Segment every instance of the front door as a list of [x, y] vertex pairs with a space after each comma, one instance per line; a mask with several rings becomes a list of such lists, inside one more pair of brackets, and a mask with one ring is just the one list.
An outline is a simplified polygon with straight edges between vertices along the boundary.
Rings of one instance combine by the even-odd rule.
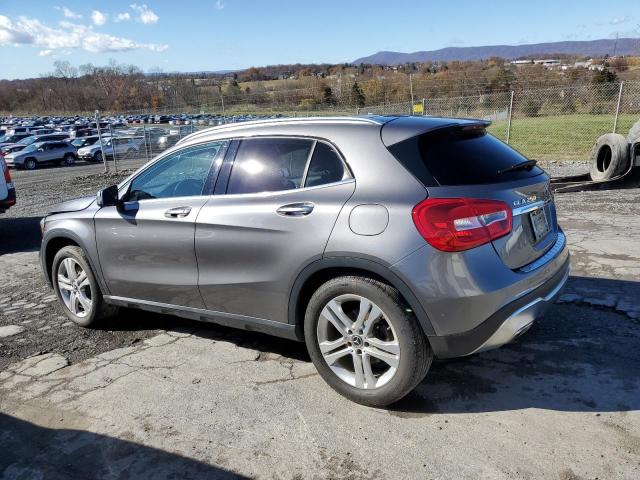
[[203, 206], [209, 198], [227, 143], [222, 140], [177, 151], [155, 162], [141, 172], [127, 185], [122, 206], [101, 208], [95, 215], [96, 236], [101, 268], [111, 295], [166, 304], [198, 308], [204, 307], [197, 285], [198, 271], [194, 248], [195, 220]]
[[196, 225], [196, 251], [199, 268], [199, 285], [206, 307], [211, 310], [264, 319], [286, 322], [290, 289], [297, 273], [312, 261], [320, 259], [340, 210], [354, 191], [355, 183], [341, 158], [331, 145], [318, 141], [304, 139], [268, 138], [242, 140], [235, 158], [225, 191], [211, 197], [200, 212]]

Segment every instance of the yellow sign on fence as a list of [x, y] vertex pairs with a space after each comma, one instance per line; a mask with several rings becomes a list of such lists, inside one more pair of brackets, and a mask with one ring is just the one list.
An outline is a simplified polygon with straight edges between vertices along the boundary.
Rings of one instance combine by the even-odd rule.
[[413, 105], [413, 113], [416, 114], [423, 114], [423, 104], [421, 103], [417, 103]]

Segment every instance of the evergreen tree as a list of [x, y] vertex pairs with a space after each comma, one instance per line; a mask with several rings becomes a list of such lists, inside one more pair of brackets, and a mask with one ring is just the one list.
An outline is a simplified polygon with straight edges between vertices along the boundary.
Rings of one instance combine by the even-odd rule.
[[354, 82], [351, 89], [351, 100], [354, 105], [358, 107], [363, 107], [365, 104], [365, 96], [361, 88], [357, 82]]

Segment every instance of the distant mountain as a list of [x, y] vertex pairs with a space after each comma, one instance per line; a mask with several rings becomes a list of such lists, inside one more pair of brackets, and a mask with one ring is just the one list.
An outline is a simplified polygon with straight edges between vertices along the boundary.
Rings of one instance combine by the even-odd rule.
[[371, 64], [395, 65], [413, 62], [440, 61], [450, 61], [454, 60], [469, 61], [486, 59], [493, 56], [508, 59], [533, 56], [545, 57], [559, 54], [581, 56], [596, 56], [613, 55], [615, 46], [616, 55], [640, 55], [640, 39], [626, 38], [619, 38], [616, 45], [616, 39], [604, 39], [588, 41], [567, 41], [520, 45], [503, 45], [468, 47], [449, 47], [437, 50], [408, 53], [385, 51], [378, 52], [372, 55], [356, 59], [353, 63], [358, 64], [362, 63]]

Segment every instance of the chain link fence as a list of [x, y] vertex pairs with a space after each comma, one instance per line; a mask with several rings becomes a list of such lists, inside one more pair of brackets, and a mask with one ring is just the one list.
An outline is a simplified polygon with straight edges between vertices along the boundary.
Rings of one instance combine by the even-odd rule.
[[626, 135], [632, 125], [640, 119], [640, 82], [621, 82], [517, 91], [458, 97], [425, 98], [413, 103], [406, 102], [363, 107], [359, 112], [365, 114], [412, 114], [449, 117], [479, 118], [491, 121], [490, 132], [531, 158], [541, 160], [588, 160], [595, 140], [602, 134], [616, 132]]
[[[490, 132], [531, 158], [539, 160], [588, 160], [595, 140], [602, 134], [616, 132], [626, 135], [632, 125], [640, 119], [640, 82], [622, 82], [502, 92], [470, 96], [427, 98], [417, 100], [361, 107], [350, 111], [342, 109], [327, 109], [322, 111], [292, 112], [283, 110], [271, 112], [280, 116], [324, 115], [329, 114], [392, 115], [396, 114], [450, 117], [477, 118], [491, 121]], [[211, 122], [195, 119], [184, 125], [135, 124], [121, 127], [108, 127], [102, 131], [105, 152], [108, 160], [113, 162], [115, 168], [126, 168], [149, 160], [174, 145], [183, 137], [197, 130], [211, 126]], [[237, 121], [235, 116], [220, 117], [215, 123]], [[211, 114], [204, 105], [199, 114]]]

